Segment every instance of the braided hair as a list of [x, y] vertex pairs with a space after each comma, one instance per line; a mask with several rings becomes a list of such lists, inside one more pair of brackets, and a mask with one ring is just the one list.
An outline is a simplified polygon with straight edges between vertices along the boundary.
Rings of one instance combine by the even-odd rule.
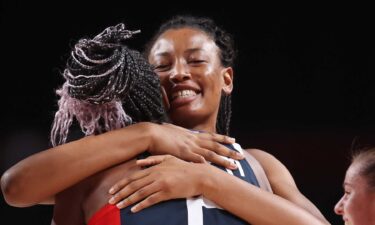
[[65, 82], [56, 92], [60, 97], [51, 132], [51, 141], [53, 146], [66, 142], [68, 131], [75, 117], [85, 135], [99, 134], [111, 130], [117, 129], [140, 121], [163, 122], [167, 120], [162, 100], [160, 80], [146, 60], [139, 52], [128, 48], [123, 42], [134, 34], [141, 31], [126, 31], [124, 23], [109, 27], [92, 39], [81, 38], [75, 45], [68, 60], [63, 75]]
[[[197, 29], [204, 32], [213, 40], [220, 50], [219, 53], [221, 64], [225, 67], [233, 66], [236, 55], [236, 51], [234, 47], [234, 42], [232, 36], [220, 27], [216, 25], [212, 19], [208, 18], [200, 17], [184, 16], [180, 15], [172, 18], [163, 24], [156, 33], [151, 40], [146, 46], [145, 51], [146, 56], [148, 56], [150, 52], [153, 45], [156, 41], [162, 34], [168, 30], [173, 29], [185, 28], [185, 27]], [[229, 94], [222, 93], [218, 114], [216, 125], [216, 129], [219, 134], [229, 135], [230, 123], [231, 116], [232, 112], [231, 107], [231, 95]]]

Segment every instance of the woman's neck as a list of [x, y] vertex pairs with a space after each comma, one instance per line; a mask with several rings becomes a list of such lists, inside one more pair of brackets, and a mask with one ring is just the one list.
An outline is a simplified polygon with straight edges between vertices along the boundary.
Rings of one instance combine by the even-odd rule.
[[202, 131], [216, 133], [216, 127], [208, 126], [200, 125], [195, 126], [190, 128], [188, 128], [193, 130]]

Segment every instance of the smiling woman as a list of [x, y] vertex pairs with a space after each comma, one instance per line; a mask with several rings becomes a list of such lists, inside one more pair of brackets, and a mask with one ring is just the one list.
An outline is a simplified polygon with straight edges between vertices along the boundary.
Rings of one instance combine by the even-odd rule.
[[[191, 128], [213, 132], [216, 130], [215, 124], [219, 109], [221, 96], [229, 96], [233, 87], [233, 71], [231, 67], [223, 65], [218, 55], [222, 52], [215, 43], [213, 39], [200, 30], [188, 27], [183, 28], [167, 30], [158, 38], [149, 54], [149, 61], [154, 67], [159, 76], [168, 96], [170, 103], [169, 116], [176, 124], [187, 128]], [[228, 128], [220, 132], [229, 133]]]
[[[132, 212], [141, 212], [144, 208], [152, 207], [157, 203], [176, 198], [190, 198], [197, 195], [214, 202], [217, 208], [222, 208], [249, 223], [256, 224], [324, 224], [328, 223], [316, 207], [299, 192], [290, 173], [281, 162], [266, 152], [254, 149], [246, 149], [244, 153], [250, 153], [258, 160], [268, 176], [274, 194], [258, 188], [252, 182], [244, 182], [210, 166], [189, 164], [170, 156], [153, 156], [138, 162], [138, 165], [153, 167], [136, 172], [129, 177], [118, 182], [110, 191], [115, 196], [109, 201], [113, 204], [117, 202], [119, 207], [127, 207], [135, 203]], [[146, 51], [149, 61], [154, 67], [167, 94], [170, 104], [168, 115], [173, 123], [191, 129], [227, 134], [229, 130], [230, 112], [230, 97], [233, 87], [233, 64], [235, 53], [231, 36], [209, 19], [182, 16], [178, 16], [163, 24], [150, 43]], [[197, 202], [197, 206], [204, 215], [200, 224], [212, 218], [208, 209], [213, 207]], [[214, 224], [219, 224], [221, 220], [215, 220]], [[190, 178], [186, 184], [186, 176]]]
[[375, 148], [364, 151], [362, 151], [353, 156], [352, 163], [348, 169], [345, 178], [343, 186], [344, 186], [344, 195], [335, 206], [334, 210], [338, 215], [342, 215], [343, 219], [347, 225], [370, 225], [375, 224]]

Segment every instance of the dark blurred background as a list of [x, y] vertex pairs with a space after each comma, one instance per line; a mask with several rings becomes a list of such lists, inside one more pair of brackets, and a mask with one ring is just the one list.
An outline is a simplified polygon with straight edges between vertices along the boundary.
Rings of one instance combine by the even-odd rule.
[[[245, 6], [239, 5], [203, 6], [184, 3], [179, 6], [165, 3], [156, 4], [137, 2], [125, 2], [113, 4], [109, 1], [94, 3], [60, 2], [42, 3], [14, 1], [2, 1], [0, 10], [1, 26], [1, 71], [2, 85], [1, 91], [0, 169], [1, 173], [20, 160], [34, 153], [51, 147], [48, 142], [50, 126], [56, 106], [54, 90], [62, 84], [61, 72], [71, 47], [79, 38], [96, 34], [108, 26], [123, 22], [131, 29], [141, 29], [142, 33], [129, 42], [130, 46], [141, 50], [161, 23], [173, 15], [181, 13], [211, 17], [234, 35], [239, 53], [235, 71], [235, 89], [233, 95], [233, 113], [232, 134], [243, 147], [264, 149], [274, 155], [288, 167], [300, 189], [322, 212], [332, 224], [342, 224], [342, 219], [333, 213], [333, 207], [342, 194], [342, 184], [351, 150], [375, 145], [375, 63], [373, 25], [375, 17], [373, 13], [367, 13], [365, 5], [360, 11], [349, 7], [345, 10], [323, 10], [310, 7], [295, 11], [271, 10], [252, 5]], [[12, 224], [50, 224], [52, 206], [36, 206], [22, 209], [8, 206], [1, 197], [0, 208], [3, 222], [10, 220]]]

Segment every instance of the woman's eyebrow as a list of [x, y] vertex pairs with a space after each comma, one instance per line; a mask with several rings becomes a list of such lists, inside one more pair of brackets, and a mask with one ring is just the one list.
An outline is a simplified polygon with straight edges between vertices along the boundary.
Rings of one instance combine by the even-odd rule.
[[156, 56], [165, 57], [170, 55], [170, 53], [166, 51], [164, 52], [162, 52], [156, 53]]
[[185, 53], [191, 53], [199, 51], [202, 51], [202, 48], [191, 48], [186, 50], [185, 49]]

